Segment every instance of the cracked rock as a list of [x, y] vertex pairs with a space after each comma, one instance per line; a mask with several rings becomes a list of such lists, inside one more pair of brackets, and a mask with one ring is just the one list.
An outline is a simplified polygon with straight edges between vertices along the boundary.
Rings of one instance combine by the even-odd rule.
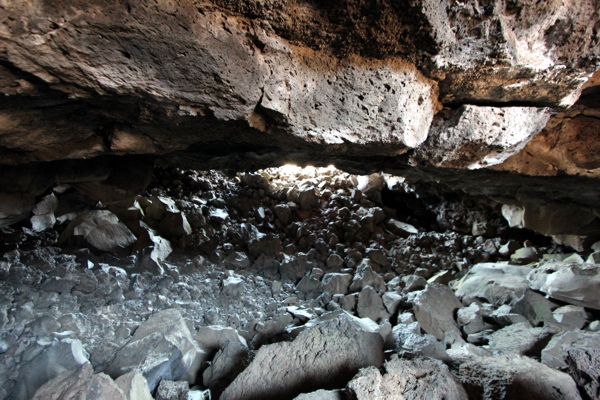
[[267, 399], [292, 398], [303, 392], [320, 389], [330, 389], [341, 388], [361, 368], [381, 365], [383, 361], [383, 341], [379, 333], [366, 331], [350, 317], [341, 314], [332, 319], [301, 333], [293, 342], [272, 344], [261, 347], [251, 363], [222, 394], [221, 400], [234, 399], [238, 400], [259, 398]]

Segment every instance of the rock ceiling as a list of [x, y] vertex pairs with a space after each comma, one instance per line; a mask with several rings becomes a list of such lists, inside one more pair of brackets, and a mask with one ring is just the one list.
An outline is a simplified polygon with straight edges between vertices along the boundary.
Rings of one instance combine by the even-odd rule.
[[[593, 75], [599, 65], [598, 0], [532, 2], [519, 0], [493, 1], [338, 0], [332, 1], [230, 0], [198, 1], [37, 1], [0, 3], [0, 89], [4, 94], [0, 104], [0, 185], [4, 194], [22, 205], [25, 198], [39, 195], [56, 182], [77, 184], [88, 193], [104, 192], [106, 185], [119, 188], [102, 201], [130, 195], [146, 185], [152, 162], [190, 167], [248, 170], [292, 162], [335, 165], [353, 172], [387, 171], [429, 180], [448, 181], [451, 188], [495, 196], [506, 203], [573, 203], [587, 214], [598, 216], [600, 160], [598, 148], [598, 77]], [[579, 176], [565, 186], [562, 175]]]

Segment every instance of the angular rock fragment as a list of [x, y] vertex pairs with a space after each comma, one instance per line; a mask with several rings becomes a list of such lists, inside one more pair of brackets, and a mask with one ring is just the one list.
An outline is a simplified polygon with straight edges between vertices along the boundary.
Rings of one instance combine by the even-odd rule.
[[294, 398], [294, 400], [345, 400], [346, 398], [345, 394], [340, 390], [321, 390], [323, 389], [313, 392], [300, 394], [300, 395]]
[[418, 321], [407, 325], [399, 325], [394, 328], [392, 334], [396, 341], [395, 349], [399, 356], [404, 358], [428, 357], [444, 361], [450, 361], [450, 358], [446, 352], [446, 348], [444, 344], [436, 340], [434, 336], [428, 334], [422, 335], [420, 331], [420, 327]]
[[549, 262], [531, 271], [527, 278], [532, 289], [546, 293], [549, 297], [566, 302], [571, 304], [600, 310], [600, 265], [596, 264], [562, 263], [564, 262]]
[[95, 249], [110, 252], [117, 252], [126, 250], [135, 243], [136, 238], [131, 232], [114, 214], [107, 210], [94, 210], [82, 214], [75, 218], [65, 229], [61, 235], [58, 243], [62, 243], [71, 238], [83, 240], [83, 245], [88, 245]]
[[249, 350], [246, 346], [237, 341], [226, 340], [221, 350], [217, 352], [210, 365], [203, 373], [202, 381], [203, 385], [211, 390], [212, 396], [218, 398], [225, 388], [247, 367], [250, 362]]
[[574, 379], [579, 388], [584, 400], [592, 400], [600, 398], [600, 349], [576, 349], [568, 351], [567, 360], [569, 367], [569, 373]]
[[546, 324], [551, 323], [555, 321], [552, 311], [557, 306], [541, 295], [529, 289], [525, 289], [523, 296], [519, 300], [515, 302], [511, 309], [511, 312], [517, 313], [525, 317], [533, 326], [537, 326], [543, 323]]
[[357, 313], [360, 318], [369, 318], [376, 322], [380, 322], [384, 319], [388, 319], [390, 315], [385, 309], [381, 298], [377, 292], [370, 286], [365, 286], [358, 295]]
[[140, 370], [133, 370], [115, 379], [115, 383], [123, 392], [127, 400], [152, 400], [153, 398], [150, 392], [147, 381]]
[[456, 285], [456, 296], [460, 298], [475, 299], [479, 298], [484, 299], [493, 304], [498, 305], [514, 302], [523, 295], [523, 293], [529, 286], [527, 279], [527, 275], [531, 272], [531, 268], [518, 266], [509, 265], [505, 263], [484, 263], [473, 266], [469, 271]]
[[351, 274], [343, 273], [328, 273], [323, 276], [321, 282], [322, 286], [322, 290], [325, 292], [331, 293], [332, 295], [337, 294], [347, 294], [349, 285], [353, 278]]
[[209, 326], [204, 326], [199, 328], [197, 333], [195, 339], [201, 349], [202, 349], [211, 357], [219, 350], [223, 347], [226, 341], [233, 341], [247, 347], [247, 341], [241, 336], [238, 333], [234, 328], [215, 325], [211, 325]]
[[207, 358], [206, 354], [195, 342], [180, 312], [176, 309], [167, 309], [152, 316], [138, 327], [134, 335], [124, 347], [119, 350], [109, 362], [105, 370], [111, 377], [116, 378], [134, 369], [140, 369], [148, 382], [149, 389], [153, 392], [161, 380], [185, 380], [193, 384]]
[[[38, 389], [50, 380], [68, 372], [77, 371], [81, 372], [80, 367], [83, 363], [89, 365], [88, 361], [88, 357], [80, 341], [73, 339], [64, 339], [61, 341], [56, 341], [46, 347], [34, 358], [20, 367], [17, 383], [10, 397], [16, 400], [24, 400], [32, 398]], [[93, 374], [89, 366], [90, 375]], [[87, 366], [85, 372], [87, 375]]]
[[358, 266], [352, 282], [349, 288], [350, 292], [356, 292], [361, 291], [364, 287], [369, 286], [373, 288], [377, 291], [385, 291], [386, 287], [385, 281], [382, 276], [375, 272], [374, 272], [372, 267], [368, 264], [363, 262]]
[[514, 355], [504, 355], [495, 357], [474, 357], [459, 366], [458, 378], [463, 384], [470, 398], [486, 400], [522, 399], [541, 400], [551, 399], [556, 400], [574, 400], [581, 399], [574, 381], [569, 375], [550, 368], [530, 358]]
[[456, 331], [460, 332], [454, 318], [455, 311], [463, 306], [456, 297], [451, 289], [444, 285], [432, 283], [427, 285], [425, 289], [421, 291], [411, 293], [415, 317], [424, 331], [432, 335], [438, 340], [442, 340], [446, 332], [451, 331]]
[[319, 389], [330, 389], [341, 388], [361, 368], [381, 365], [383, 361], [383, 340], [378, 333], [367, 331], [351, 317], [341, 314], [330, 320], [303, 332], [291, 343], [278, 343], [261, 347], [252, 362], [222, 394], [221, 400], [266, 399], [293, 398], [301, 393]]
[[595, 332], [575, 330], [564, 332], [554, 336], [542, 351], [541, 356], [542, 363], [552, 368], [563, 369], [567, 368], [566, 356], [568, 352], [576, 349], [587, 350], [597, 349], [600, 342], [600, 332]]
[[371, 367], [361, 370], [347, 385], [347, 390], [356, 400], [375, 400], [400, 399], [413, 400], [426, 399], [467, 400], [467, 394], [461, 384], [450, 372], [447, 367], [440, 361], [429, 359], [403, 360], [394, 354], [391, 359], [384, 364], [381, 370]]
[[98, 374], [94, 374], [90, 363], [86, 362], [74, 371], [67, 371], [44, 384], [40, 387], [32, 398], [36, 400], [59, 399], [83, 399], [106, 400], [128, 400], [124, 393], [110, 377], [102, 373]]
[[188, 400], [189, 386], [188, 382], [184, 381], [178, 381], [162, 380], [159, 385], [156, 392], [156, 400]]
[[398, 221], [394, 219], [389, 219], [386, 223], [386, 225], [390, 232], [391, 232], [397, 236], [402, 237], [407, 237], [411, 235], [415, 235], [418, 234], [418, 230], [413, 226], [409, 224]]
[[550, 331], [546, 328], [532, 328], [528, 323], [518, 323], [499, 330], [489, 336], [489, 350], [495, 353], [503, 354], [506, 353], [517, 354], [526, 356], [539, 358], [543, 349], [546, 347], [552, 336]]
[[584, 308], [579, 306], [568, 305], [562, 307], [556, 308], [553, 312], [553, 316], [555, 320], [559, 323], [567, 326], [571, 329], [581, 329], [586, 323], [588, 318]]

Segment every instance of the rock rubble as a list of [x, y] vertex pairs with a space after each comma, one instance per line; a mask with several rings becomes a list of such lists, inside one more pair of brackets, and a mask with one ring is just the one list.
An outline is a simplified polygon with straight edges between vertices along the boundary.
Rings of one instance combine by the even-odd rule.
[[[600, 267], [593, 263], [592, 248], [578, 252], [536, 234], [512, 230], [501, 216], [500, 206], [481, 199], [447, 198], [421, 192], [419, 187], [383, 174], [358, 177], [332, 168], [286, 167], [230, 176], [214, 171], [158, 169], [146, 194], [114, 204], [84, 202], [85, 207], [73, 206], [73, 188], [55, 188], [34, 206], [31, 223], [2, 228], [0, 294], [0, 398], [46, 398], [51, 395], [87, 396], [91, 390], [97, 398], [158, 399], [353, 398], [515, 398], [525, 387], [530, 398], [591, 399], [599, 381], [582, 378], [597, 369], [599, 315], [596, 300]], [[40, 232], [38, 217], [62, 209], [66, 216]], [[394, 202], [388, 191], [412, 202]], [[520, 249], [534, 249], [523, 262]]]

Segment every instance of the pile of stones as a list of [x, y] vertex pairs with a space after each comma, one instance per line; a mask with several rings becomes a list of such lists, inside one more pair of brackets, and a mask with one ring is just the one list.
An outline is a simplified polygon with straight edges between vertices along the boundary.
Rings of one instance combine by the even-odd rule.
[[389, 175], [356, 176], [331, 168], [286, 167], [230, 176], [217, 172], [157, 168], [146, 194], [118, 203], [101, 204], [64, 185], [41, 197], [28, 222], [0, 229], [3, 253], [0, 259], [0, 398], [23, 399], [33, 398], [178, 399], [419, 399], [423, 398], [454, 399], [596, 399], [600, 391], [600, 242], [575, 251], [531, 232], [511, 230], [500, 215], [500, 206], [488, 200], [458, 197], [449, 198]]

